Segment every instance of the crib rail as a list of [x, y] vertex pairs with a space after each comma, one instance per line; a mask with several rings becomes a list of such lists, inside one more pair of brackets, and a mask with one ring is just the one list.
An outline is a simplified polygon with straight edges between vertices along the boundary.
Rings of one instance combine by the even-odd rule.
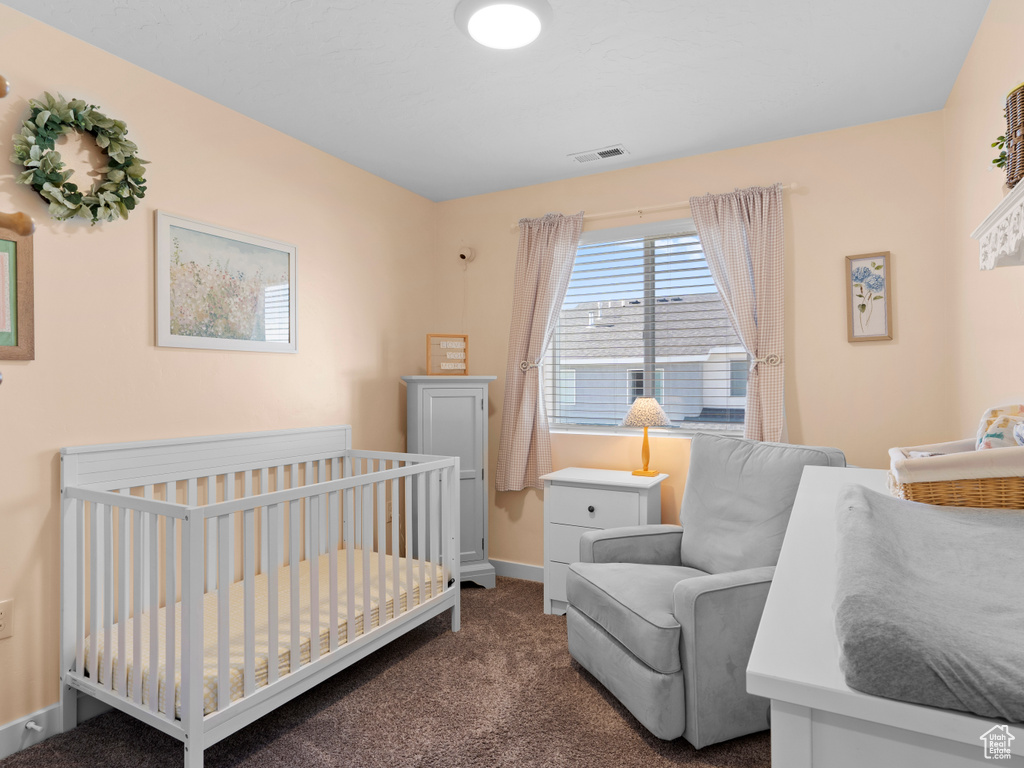
[[[65, 683], [119, 706], [130, 705], [134, 714], [185, 741], [210, 716], [221, 722], [226, 711], [271, 685], [389, 623], [432, 604], [458, 585], [458, 458], [346, 449], [280, 464], [281, 455], [259, 456], [253, 464], [221, 472], [223, 462], [207, 471], [190, 459], [185, 474], [172, 477], [147, 457], [134, 475], [97, 461], [87, 484], [75, 484], [66, 471], [62, 493], [62, 673]], [[203, 695], [212, 675], [212, 691]]]

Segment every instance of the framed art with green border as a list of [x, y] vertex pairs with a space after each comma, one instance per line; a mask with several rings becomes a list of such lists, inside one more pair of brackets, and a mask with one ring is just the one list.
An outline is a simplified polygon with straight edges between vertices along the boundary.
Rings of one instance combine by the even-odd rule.
[[32, 236], [21, 236], [11, 230], [0, 228], [0, 360], [34, 360], [33, 264]]

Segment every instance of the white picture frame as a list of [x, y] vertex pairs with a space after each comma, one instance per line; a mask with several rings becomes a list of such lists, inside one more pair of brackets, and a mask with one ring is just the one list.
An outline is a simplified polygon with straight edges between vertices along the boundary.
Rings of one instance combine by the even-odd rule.
[[157, 210], [156, 218], [156, 346], [239, 351], [296, 353], [297, 349], [297, 250], [295, 245], [202, 222]]

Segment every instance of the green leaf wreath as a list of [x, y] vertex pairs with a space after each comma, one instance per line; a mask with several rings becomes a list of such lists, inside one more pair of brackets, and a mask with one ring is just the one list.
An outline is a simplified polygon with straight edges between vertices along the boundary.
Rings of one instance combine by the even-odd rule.
[[[17, 182], [32, 186], [49, 204], [50, 216], [63, 221], [78, 216], [89, 219], [94, 225], [98, 220], [112, 221], [119, 216], [125, 220], [146, 192], [144, 164], [148, 162], [136, 157], [137, 145], [124, 137], [128, 129], [123, 121], [109, 118], [99, 112], [97, 107], [77, 98], [67, 102], [59, 93], [56, 99], [47, 91], [44, 100], [30, 100], [31, 113], [19, 133], [13, 136], [14, 148], [11, 161], [27, 168], [17, 178]], [[74, 171], [64, 169], [65, 165], [55, 147], [55, 140], [62, 135], [77, 131], [89, 132], [107, 157], [107, 166], [99, 171], [103, 174], [89, 193], [84, 192], [70, 180]]]

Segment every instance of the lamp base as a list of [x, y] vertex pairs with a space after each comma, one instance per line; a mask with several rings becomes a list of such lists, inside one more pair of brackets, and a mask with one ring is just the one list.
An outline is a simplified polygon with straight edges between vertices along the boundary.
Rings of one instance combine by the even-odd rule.
[[659, 471], [653, 470], [648, 471], [646, 470], [638, 469], [632, 471], [632, 475], [637, 476], [651, 477], [655, 477], [659, 475]]

